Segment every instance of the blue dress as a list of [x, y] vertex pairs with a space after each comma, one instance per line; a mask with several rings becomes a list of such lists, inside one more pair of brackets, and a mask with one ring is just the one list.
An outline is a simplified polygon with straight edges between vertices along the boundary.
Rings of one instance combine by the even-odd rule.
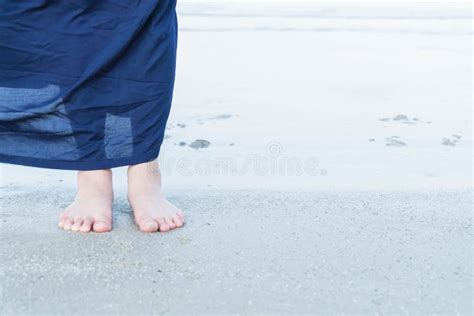
[[177, 37], [176, 0], [28, 0], [0, 0], [0, 162], [48, 168], [80, 170], [95, 170], [148, 162], [158, 157], [172, 101], [175, 74]]

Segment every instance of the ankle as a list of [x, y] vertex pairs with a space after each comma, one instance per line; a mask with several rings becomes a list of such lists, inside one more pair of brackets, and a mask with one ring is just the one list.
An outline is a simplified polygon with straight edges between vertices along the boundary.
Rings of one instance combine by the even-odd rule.
[[129, 195], [137, 195], [153, 193], [154, 194], [158, 194], [161, 190], [161, 176], [158, 164], [156, 160], [151, 162], [135, 165], [129, 166], [127, 171], [128, 191]]

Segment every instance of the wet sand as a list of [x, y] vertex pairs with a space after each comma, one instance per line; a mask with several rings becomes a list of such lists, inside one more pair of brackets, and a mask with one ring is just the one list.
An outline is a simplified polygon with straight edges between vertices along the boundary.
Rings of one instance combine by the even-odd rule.
[[[160, 156], [167, 189], [192, 189], [207, 187], [230, 189], [291, 190], [390, 190], [459, 189], [472, 187], [472, 14], [469, 4], [404, 4], [277, 4], [220, 5], [216, 4], [183, 4], [179, 6], [180, 28], [177, 75], [172, 110]], [[20, 184], [26, 183], [75, 182], [70, 172], [27, 169], [4, 165], [0, 167], [0, 182]], [[125, 183], [123, 168], [114, 175], [117, 183]]]
[[31, 313], [59, 314], [216, 313], [298, 313], [431, 314], [436, 313], [469, 315], [472, 311], [472, 192], [316, 192], [218, 191], [170, 192], [172, 200], [187, 211], [188, 221], [184, 229], [165, 234], [141, 234], [132, 223], [129, 205], [121, 197], [114, 204], [114, 229], [112, 233], [83, 235], [59, 230], [56, 226], [56, 216], [65, 201], [72, 198], [71, 191], [60, 187], [42, 189], [27, 187], [3, 187], [1, 192], [3, 196], [1, 242], [2, 256], [1, 267], [2, 301], [0, 312], [4, 315]]

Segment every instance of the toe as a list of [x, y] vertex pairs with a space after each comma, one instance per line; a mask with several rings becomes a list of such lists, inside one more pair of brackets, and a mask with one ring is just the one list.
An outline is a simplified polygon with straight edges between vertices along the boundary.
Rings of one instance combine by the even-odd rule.
[[176, 225], [172, 217], [167, 217], [165, 220], [168, 225], [170, 229], [175, 229], [176, 227]]
[[65, 223], [65, 220], [64, 219], [60, 219], [58, 223], [58, 227], [61, 228], [63, 228]]
[[184, 214], [181, 210], [177, 210], [179, 211], [176, 213], [177, 215], [180, 219], [183, 224], [185, 223], [185, 219]]
[[58, 226], [60, 228], [64, 228], [65, 223], [67, 222], [68, 218], [67, 214], [63, 213], [61, 213], [59, 217]]
[[156, 232], [158, 229], [158, 223], [154, 220], [150, 218], [146, 218], [148, 219], [144, 219], [138, 222], [139, 229], [144, 232]]
[[96, 220], [93, 224], [93, 231], [100, 233], [107, 232], [111, 230], [112, 229], [112, 225], [108, 222], [103, 220]]
[[173, 217], [173, 222], [175, 223], [176, 227], [182, 227], [183, 225], [183, 223], [181, 219], [178, 214], [175, 214]]
[[63, 220], [64, 223], [62, 228], [65, 230], [70, 230], [72, 226], [74, 223], [72, 219], [68, 218]]
[[83, 222], [83, 219], [81, 218], [76, 218], [75, 220], [74, 218], [74, 223], [71, 227], [71, 230], [76, 232], [79, 231], [80, 228]]
[[92, 218], [88, 217], [83, 221], [82, 225], [79, 230], [81, 232], [90, 232], [92, 228], [93, 220]]
[[170, 228], [164, 218], [158, 218], [157, 220], [159, 227], [159, 231], [162, 232], [169, 231]]

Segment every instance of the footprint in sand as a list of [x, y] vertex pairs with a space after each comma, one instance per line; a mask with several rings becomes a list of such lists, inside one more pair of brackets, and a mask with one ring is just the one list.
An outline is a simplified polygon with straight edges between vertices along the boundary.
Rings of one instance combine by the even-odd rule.
[[403, 114], [400, 114], [398, 115], [392, 118], [394, 119], [391, 120], [396, 121], [401, 121], [405, 122], [409, 120], [409, 117]]
[[455, 147], [458, 143], [461, 140], [462, 136], [458, 134], [454, 134], [449, 138], [443, 138], [442, 141], [442, 145], [446, 146]]
[[388, 137], [384, 140], [386, 140], [386, 146], [390, 146], [399, 147], [407, 146], [407, 144], [399, 139], [399, 136], [390, 136], [392, 137]]
[[206, 140], [198, 139], [189, 144], [189, 147], [196, 149], [200, 149], [209, 147], [210, 146], [210, 142]]

